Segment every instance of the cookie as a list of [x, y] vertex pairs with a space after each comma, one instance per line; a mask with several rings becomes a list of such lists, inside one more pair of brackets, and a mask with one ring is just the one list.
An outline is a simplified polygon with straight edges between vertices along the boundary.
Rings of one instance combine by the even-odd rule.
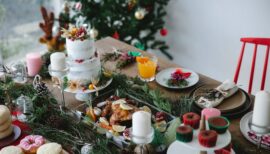
[[0, 132], [5, 130], [10, 127], [12, 122], [12, 118], [10, 117], [9, 119], [2, 124], [0, 126]]
[[8, 146], [4, 148], [0, 151], [0, 154], [24, 154], [21, 148], [16, 146]]
[[11, 115], [9, 109], [8, 110], [7, 106], [3, 105], [0, 105], [0, 125], [4, 123], [4, 122], [8, 120]]
[[56, 143], [51, 142], [53, 143], [48, 143], [43, 145], [40, 147], [39, 148], [37, 151], [37, 154], [61, 154], [62, 152], [62, 146], [60, 144]]
[[5, 138], [12, 134], [13, 132], [13, 126], [11, 126], [5, 130], [1, 132], [0, 133], [0, 140]]

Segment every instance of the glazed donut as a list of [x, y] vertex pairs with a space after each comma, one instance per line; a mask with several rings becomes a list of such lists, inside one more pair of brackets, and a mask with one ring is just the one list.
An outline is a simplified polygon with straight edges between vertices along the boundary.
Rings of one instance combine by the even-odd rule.
[[7, 121], [11, 115], [9, 109], [8, 110], [7, 106], [3, 105], [0, 105], [0, 125], [1, 125]]
[[4, 131], [5, 130], [10, 127], [12, 122], [12, 118], [10, 117], [9, 119], [5, 121], [1, 126], [0, 124], [0, 132]]
[[27, 136], [20, 141], [19, 147], [21, 147], [24, 151], [25, 152], [31, 154], [32, 154], [36, 153], [38, 148], [44, 144], [45, 144], [45, 140], [44, 137], [43, 137], [39, 135], [30, 135], [28, 136]]

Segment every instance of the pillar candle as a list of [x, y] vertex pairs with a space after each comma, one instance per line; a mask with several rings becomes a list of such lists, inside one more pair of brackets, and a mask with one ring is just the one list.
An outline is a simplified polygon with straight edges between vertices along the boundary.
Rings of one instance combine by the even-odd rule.
[[205, 116], [205, 120], [208, 120], [208, 118], [216, 116], [220, 116], [221, 115], [221, 111], [219, 109], [213, 108], [206, 108], [202, 110], [201, 113], [202, 117], [204, 115]]
[[[141, 139], [138, 139], [141, 137], [145, 137], [149, 136], [152, 132], [151, 119], [151, 114], [147, 112], [143, 111], [136, 111], [132, 116], [132, 135], [133, 141], [137, 142], [137, 141], [142, 143], [145, 142]], [[140, 137], [139, 138], [135, 138], [138, 137]]]
[[28, 75], [33, 77], [34, 76], [38, 74], [42, 66], [42, 61], [40, 53], [34, 52], [32, 53], [28, 53], [26, 56], [26, 60], [28, 72]]
[[[261, 127], [270, 127], [270, 93], [265, 91], [261, 91], [257, 93], [255, 97], [254, 108], [253, 112], [252, 123]], [[263, 129], [264, 128], [259, 128], [255, 126], [252, 126], [251, 129], [258, 133], [269, 133], [269, 130]]]
[[50, 59], [51, 65], [51, 69], [54, 70], [60, 71], [65, 69], [66, 68], [65, 55], [65, 54], [61, 52], [58, 52], [51, 54]]

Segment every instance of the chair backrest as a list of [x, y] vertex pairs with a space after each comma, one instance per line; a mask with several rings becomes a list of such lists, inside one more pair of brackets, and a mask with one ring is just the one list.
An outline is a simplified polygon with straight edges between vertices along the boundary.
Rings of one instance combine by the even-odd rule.
[[259, 89], [264, 90], [266, 77], [268, 63], [269, 53], [270, 42], [270, 38], [241, 38], [240, 41], [243, 42], [242, 47], [238, 61], [238, 62], [234, 77], [234, 82], [237, 83], [241, 66], [244, 53], [246, 43], [250, 43], [255, 45], [254, 48], [252, 60], [250, 76], [248, 88], [248, 93], [250, 94], [252, 90], [253, 80], [255, 67], [256, 61], [257, 51], [258, 45], [263, 45], [267, 47], [266, 50], [264, 63], [263, 74], [262, 73], [261, 88]]

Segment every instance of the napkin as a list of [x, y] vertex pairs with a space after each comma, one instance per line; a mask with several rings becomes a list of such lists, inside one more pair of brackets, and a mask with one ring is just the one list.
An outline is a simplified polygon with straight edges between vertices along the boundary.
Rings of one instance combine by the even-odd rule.
[[215, 88], [210, 90], [203, 96], [201, 96], [197, 102], [197, 106], [198, 105], [203, 108], [206, 108], [215, 107], [222, 103], [223, 100], [231, 96], [237, 92], [239, 88], [237, 87], [235, 83], [229, 80], [225, 80], [222, 84]]

